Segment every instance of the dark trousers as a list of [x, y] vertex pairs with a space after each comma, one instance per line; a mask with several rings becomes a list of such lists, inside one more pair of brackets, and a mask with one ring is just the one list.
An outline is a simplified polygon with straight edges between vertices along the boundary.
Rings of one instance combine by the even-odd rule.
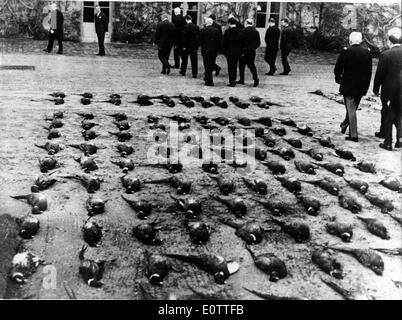
[[215, 54], [204, 54], [203, 57], [203, 61], [205, 72], [205, 83], [208, 84], [212, 84], [213, 82], [212, 72], [214, 71], [215, 64], [217, 55]]
[[190, 57], [192, 72], [192, 76], [196, 77], [198, 72], [198, 65], [197, 54], [197, 50], [183, 50], [182, 58], [181, 71], [182, 74], [185, 75], [187, 69], [188, 59]]
[[166, 72], [167, 71], [165, 70], [170, 68], [170, 66], [169, 62], [168, 62], [171, 50], [171, 46], [167, 46], [169, 47], [159, 47], [158, 52], [158, 57], [162, 64], [162, 72]]
[[237, 72], [238, 64], [240, 56], [236, 55], [228, 55], [226, 56], [227, 60], [228, 69], [229, 77], [229, 84], [235, 84], [236, 82]]
[[47, 51], [51, 52], [53, 48], [54, 40], [57, 39], [58, 43], [58, 52], [63, 52], [63, 42], [62, 44], [63, 37], [63, 33], [56, 30], [52, 30], [55, 32], [51, 33], [49, 31], [49, 38], [48, 42]]
[[346, 129], [349, 125], [349, 136], [353, 138], [358, 138], [357, 125], [357, 117], [356, 112], [360, 103], [362, 96], [344, 96], [344, 101], [346, 109], [346, 115], [344, 120], [341, 124], [341, 128]]
[[97, 33], [98, 42], [99, 50], [98, 54], [103, 55], [105, 55], [105, 49], [104, 45], [105, 33], [103, 32], [101, 33]]
[[245, 67], [247, 66], [252, 74], [253, 80], [257, 80], [258, 78], [255, 62], [256, 52], [254, 51], [249, 51], [251, 52], [246, 52], [241, 58], [240, 56], [239, 63], [240, 81], [244, 81]]
[[276, 61], [278, 50], [279, 49], [266, 49], [266, 50], [265, 54], [264, 59], [268, 64], [270, 68], [271, 73], [272, 72], [276, 70], [277, 70], [275, 63]]
[[384, 136], [385, 134], [385, 121], [387, 108], [386, 103], [386, 101], [382, 101], [381, 118], [380, 132], [379, 130], [380, 135]]
[[180, 45], [179, 45], [174, 48], [174, 66], [176, 67], [180, 67], [180, 58], [182, 58], [183, 51], [183, 47]]
[[382, 101], [383, 105], [383, 109], [385, 109], [384, 116], [384, 134], [385, 138], [384, 143], [386, 145], [392, 145], [392, 128], [394, 124], [396, 128], [396, 136], [398, 142], [402, 137], [401, 132], [402, 122], [401, 111], [402, 105], [401, 96], [397, 96], [392, 99], [387, 101]]
[[281, 48], [281, 58], [283, 67], [283, 71], [286, 73], [291, 71], [290, 66], [288, 60], [288, 55], [290, 54], [290, 50], [284, 49], [282, 50]]

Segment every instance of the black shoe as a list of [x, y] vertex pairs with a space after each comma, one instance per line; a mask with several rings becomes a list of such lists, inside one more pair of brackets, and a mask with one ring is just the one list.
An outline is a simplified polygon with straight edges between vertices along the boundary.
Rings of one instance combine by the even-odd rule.
[[349, 141], [358, 142], [358, 138], [356, 137], [345, 137], [345, 140]]
[[379, 138], [383, 138], [382, 139], [386, 137], [380, 132], [375, 132], [375, 137]]
[[347, 129], [347, 125], [346, 127], [341, 124], [340, 126], [341, 128], [341, 132], [343, 135], [346, 131]]
[[244, 85], [244, 80], [240, 80], [235, 83], [239, 84]]
[[44, 52], [48, 53], [52, 52], [47, 49], [43, 49]]
[[389, 151], [392, 151], [392, 146], [390, 145], [385, 145], [384, 143], [380, 143], [379, 146], [379, 147]]
[[170, 74], [171, 68], [170, 67], [166, 69], [166, 73], [167, 75]]
[[212, 82], [210, 83], [205, 83], [205, 86], [209, 86], [213, 87], [214, 85], [214, 83]]
[[63, 54], [63, 51], [58, 51], [57, 54]]
[[236, 83], [231, 83], [226, 86], [232, 87], [235, 87], [236, 85]]
[[185, 76], [185, 73], [184, 73], [180, 71], [179, 74], [183, 76]]
[[280, 75], [288, 75], [290, 73], [288, 72], [284, 72], [280, 73]]
[[221, 69], [219, 66], [215, 71], [215, 76], [218, 76], [221, 70]]
[[402, 146], [402, 142], [396, 142], [394, 146], [396, 148], [401, 148]]
[[173, 69], [178, 69], [181, 67], [178, 65], [174, 65], [170, 67]]
[[254, 80], [254, 87], [257, 87], [259, 84], [259, 79], [255, 79], [257, 80]]
[[197, 78], [197, 75], [193, 75], [192, 78]]
[[162, 74], [166, 74], [166, 70], [162, 70], [161, 73]]
[[275, 72], [276, 71], [270, 71], [266, 73], [264, 74], [266, 75], [273, 76]]

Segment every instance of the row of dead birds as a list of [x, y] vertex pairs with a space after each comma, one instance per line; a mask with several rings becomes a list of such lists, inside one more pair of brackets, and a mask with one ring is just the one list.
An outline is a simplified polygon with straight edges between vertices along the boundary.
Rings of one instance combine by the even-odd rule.
[[[194, 263], [204, 270], [213, 274], [217, 283], [223, 283], [228, 276], [238, 270], [238, 265], [233, 262], [226, 262], [223, 258], [212, 255], [186, 256], [173, 254], [168, 256]], [[84, 259], [85, 246], [80, 253], [81, 266], [80, 273], [90, 286], [101, 286], [100, 280], [102, 276], [105, 261], [100, 262]], [[233, 221], [222, 220], [220, 221], [235, 228], [236, 234], [248, 244], [256, 244], [262, 241], [264, 230], [256, 223], [237, 224]], [[271, 281], [277, 281], [284, 273], [284, 262], [279, 262], [276, 257], [270, 254], [256, 255], [252, 253], [255, 262], [258, 267], [270, 275]], [[147, 254], [149, 282], [156, 284], [161, 282], [169, 270], [168, 263], [159, 255]], [[380, 256], [369, 250], [337, 248], [353, 255], [364, 265], [370, 268], [378, 274], [382, 274], [383, 264]], [[292, 222], [288, 223], [272, 217], [271, 222], [279, 224], [283, 230], [293, 236], [297, 242], [309, 241], [310, 236], [308, 226]], [[157, 229], [155, 223], [142, 223], [133, 228], [133, 235], [142, 242], [148, 244], [161, 244], [160, 240], [156, 237]], [[339, 265], [325, 252], [314, 251], [312, 260], [326, 272], [338, 278], [340, 277]], [[191, 240], [197, 243], [208, 241], [209, 237], [209, 227], [202, 222], [189, 220], [187, 224]], [[182, 199], [174, 198], [180, 208], [185, 212], [186, 219], [194, 219], [202, 212], [200, 203], [193, 199]], [[317, 209], [317, 202], [298, 194], [300, 191], [293, 182], [284, 177], [278, 177], [283, 186], [291, 191], [296, 193], [308, 212], [314, 215], [314, 208]], [[94, 245], [102, 238], [102, 228], [94, 222], [87, 221], [83, 228], [85, 241], [90, 245]], [[237, 217], [243, 217], [247, 210], [243, 201], [238, 199], [228, 200], [217, 196], [216, 199], [226, 204]], [[327, 231], [340, 237], [345, 241], [350, 241], [353, 231], [348, 227], [333, 223], [327, 225]], [[191, 188], [191, 183], [181, 181], [174, 177], [156, 181], [152, 181], [148, 183], [168, 183], [177, 189], [177, 193], [187, 193]], [[132, 201], [123, 197], [137, 213], [139, 218], [143, 218], [151, 213], [152, 205], [143, 201]], [[90, 216], [104, 212], [105, 208], [105, 202], [98, 198], [90, 197], [87, 202], [87, 209]], [[261, 194], [266, 194], [263, 181], [243, 179], [247, 186]], [[233, 182], [225, 181], [224, 177], [215, 177], [224, 196], [233, 191]], [[28, 236], [31, 232], [27, 226], [35, 226], [39, 229], [39, 224], [32, 221], [32, 216], [21, 222], [21, 235]], [[43, 200], [34, 199], [36, 192], [28, 197], [23, 197], [33, 206], [33, 213], [39, 213], [35, 209], [46, 210], [41, 204]], [[374, 233], [387, 235], [386, 231], [375, 222], [362, 218], [369, 230], [374, 230]], [[265, 203], [274, 215], [282, 213], [269, 201]], [[364, 185], [350, 181], [360, 192], [367, 191]], [[126, 185], [128, 193], [132, 187], [141, 185], [138, 179], [134, 178], [135, 183]], [[386, 253], [398, 254], [398, 250], [378, 249]], [[84, 179], [84, 185], [90, 186], [89, 180]], [[122, 176], [123, 187], [128, 178]], [[340, 204], [344, 202], [349, 206], [348, 201], [340, 199]], [[335, 190], [332, 186], [326, 191]], [[328, 267], [336, 264], [337, 268]], [[354, 207], [349, 207], [352, 212]], [[161, 263], [162, 259], [165, 263]]]
[[[181, 94], [175, 96], [161, 95], [152, 96], [140, 94], [135, 101], [130, 101], [127, 103], [135, 103], [141, 106], [150, 106], [154, 104], [153, 100], [158, 100], [163, 104], [171, 108], [176, 106], [174, 99], [178, 99], [180, 103], [188, 108], [194, 108], [198, 102], [202, 108], [209, 108], [215, 106], [226, 109], [230, 106], [227, 101], [222, 97], [216, 96], [212, 96], [208, 99], [202, 96], [189, 96]], [[235, 96], [230, 96], [228, 100], [237, 107], [243, 109], [247, 109], [250, 105], [250, 103], [260, 108], [267, 109], [271, 106], [283, 106], [282, 104], [265, 100], [261, 97], [255, 96], [250, 97], [249, 102], [242, 100]], [[53, 102], [57, 105], [65, 104], [64, 98], [67, 96], [64, 92], [54, 92], [50, 94], [54, 99], [44, 99]], [[93, 101], [96, 102], [106, 102], [118, 106], [122, 104], [122, 95], [115, 93], [109, 95], [109, 99], [100, 101]], [[81, 104], [86, 105], [91, 104], [94, 96], [91, 92], [85, 92], [84, 93], [76, 94], [82, 96], [80, 100]], [[32, 99], [32, 101], [42, 101], [40, 100], [36, 100]]]

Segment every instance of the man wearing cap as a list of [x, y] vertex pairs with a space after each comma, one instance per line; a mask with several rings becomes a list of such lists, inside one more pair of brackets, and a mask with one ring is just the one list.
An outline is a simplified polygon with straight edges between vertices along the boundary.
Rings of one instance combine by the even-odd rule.
[[108, 19], [104, 13], [101, 10], [100, 6], [96, 6], [95, 9], [95, 16], [94, 20], [95, 26], [95, 30], [97, 35], [98, 41], [99, 51], [97, 55], [99, 56], [103, 56], [105, 55], [105, 51], [104, 44], [105, 34], [108, 30]]
[[244, 36], [243, 31], [236, 26], [236, 20], [233, 18], [228, 19], [229, 27], [225, 32], [223, 38], [222, 48], [223, 52], [226, 57], [227, 61], [229, 77], [229, 82], [228, 86], [233, 87], [236, 85], [236, 81], [238, 64], [240, 58], [245, 52], [245, 47]]
[[197, 53], [198, 47], [199, 27], [192, 23], [192, 17], [188, 14], [185, 19], [187, 24], [184, 28], [183, 33], [183, 49], [181, 69], [180, 74], [185, 75], [187, 68], [188, 58], [190, 57], [192, 72], [192, 77], [197, 79], [198, 68]]
[[57, 39], [58, 43], [58, 54], [63, 54], [63, 19], [64, 21], [63, 15], [54, 2], [51, 6], [51, 16], [50, 21], [51, 27], [49, 31], [49, 37], [47, 49], [42, 50], [49, 53], [51, 52], [53, 48], [54, 40]]
[[180, 58], [182, 57], [183, 45], [183, 34], [184, 26], [186, 25], [186, 21], [182, 14], [181, 13], [181, 8], [178, 7], [174, 8], [174, 14], [175, 14], [172, 20], [172, 22], [174, 25], [176, 29], [176, 34], [174, 48], [174, 60], [175, 62], [173, 67], [171, 68], [180, 68]]
[[158, 45], [158, 57], [162, 64], [162, 74], [169, 74], [171, 66], [168, 61], [172, 47], [175, 43], [176, 31], [175, 26], [169, 20], [169, 16], [166, 14], [162, 14], [162, 21], [158, 23], [154, 39], [154, 43]]
[[[209, 17], [213, 20], [213, 22], [212, 26], [217, 29], [218, 29], [221, 34], [222, 34], [222, 29], [221, 25], [219, 25], [216, 21], [216, 16], [215, 14], [211, 14]], [[215, 75], [216, 76], [218, 76], [220, 72], [221, 68], [215, 63], [214, 67]]]
[[259, 81], [255, 64], [256, 50], [261, 44], [259, 32], [253, 27], [253, 19], [246, 19], [246, 26], [244, 30], [243, 29], [244, 43], [245, 51], [243, 56], [240, 57], [239, 64], [240, 80], [236, 83], [240, 84], [244, 84], [244, 80], [245, 68], [247, 66], [252, 74], [254, 82], [254, 87], [258, 87]]
[[401, 32], [401, 28], [396, 27], [389, 30], [388, 35], [388, 43], [389, 49], [381, 53], [376, 71], [373, 90], [374, 94], [378, 95], [381, 86], [381, 99], [382, 103], [381, 120], [381, 125], [380, 132], [375, 133], [376, 137], [384, 138], [384, 142], [379, 145], [382, 148], [391, 151], [392, 149], [392, 128], [394, 124], [396, 128], [396, 139], [395, 148], [401, 148], [402, 144], [401, 119], [402, 99], [401, 94], [402, 58], [402, 50], [401, 45], [402, 41]]
[[210, 18], [205, 18], [205, 27], [200, 30], [199, 37], [199, 44], [201, 47], [201, 52], [203, 60], [205, 71], [205, 78], [204, 78], [206, 86], [214, 86], [212, 74], [215, 64], [218, 53], [221, 52], [222, 38], [222, 34], [219, 30], [212, 26], [214, 21]]
[[349, 126], [349, 136], [344, 139], [348, 140], [358, 142], [357, 122], [356, 111], [359, 105], [362, 96], [366, 94], [369, 87], [372, 71], [372, 57], [369, 50], [361, 47], [362, 35], [360, 32], [352, 32], [349, 37], [350, 47], [343, 49], [339, 56], [334, 69], [335, 79], [336, 83], [340, 84], [340, 92], [344, 97], [344, 101], [346, 109], [346, 115], [344, 120], [340, 125], [342, 133], [345, 133], [348, 126]]
[[283, 67], [283, 71], [280, 75], [287, 75], [290, 73], [291, 69], [287, 58], [293, 48], [293, 44], [295, 39], [295, 35], [293, 30], [290, 26], [289, 23], [289, 19], [285, 18], [284, 17], [281, 21], [282, 29], [280, 40], [281, 58]]
[[270, 68], [269, 72], [265, 74], [267, 75], [274, 75], [274, 74], [277, 69], [275, 65], [275, 63], [279, 47], [280, 29], [276, 26], [275, 19], [270, 17], [268, 25], [269, 26], [267, 30], [266, 29], [265, 39], [266, 47], [264, 59], [268, 64]]

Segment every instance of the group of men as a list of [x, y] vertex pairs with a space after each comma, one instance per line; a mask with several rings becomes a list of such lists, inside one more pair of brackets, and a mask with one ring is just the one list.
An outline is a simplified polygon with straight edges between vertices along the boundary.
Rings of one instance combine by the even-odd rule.
[[[388, 31], [388, 49], [381, 53], [378, 64], [374, 80], [373, 92], [376, 96], [380, 95], [382, 104], [380, 129], [374, 136], [385, 139], [379, 146], [384, 149], [392, 151], [392, 127], [396, 126], [396, 139], [395, 148], [402, 148], [402, 116], [401, 112], [402, 106], [402, 43], [401, 28], [395, 27]], [[349, 125], [349, 135], [344, 139], [352, 141], [358, 142], [357, 122], [356, 111], [362, 98], [368, 91], [370, 84], [372, 72], [372, 56], [369, 50], [361, 46], [362, 40], [362, 34], [359, 32], [352, 32], [349, 37], [350, 47], [344, 49], [339, 56], [334, 69], [336, 83], [340, 83], [340, 92], [344, 97], [344, 101], [346, 108], [346, 115], [344, 120], [340, 125], [342, 133], [345, 133]]]
[[[259, 85], [259, 79], [255, 64], [256, 50], [261, 44], [260, 36], [255, 27], [252, 19], [247, 19], [244, 26], [230, 14], [228, 20], [228, 27], [222, 35], [222, 28], [217, 22], [214, 13], [205, 19], [205, 26], [200, 30], [198, 26], [194, 24], [190, 15], [182, 16], [180, 8], [174, 8], [174, 16], [171, 23], [168, 15], [164, 14], [161, 21], [157, 26], [154, 41], [158, 46], [158, 56], [162, 64], [162, 74], [169, 74], [172, 68], [180, 69], [179, 73], [185, 77], [189, 57], [191, 62], [192, 77], [197, 79], [198, 71], [198, 66], [197, 62], [198, 48], [201, 48], [201, 54], [205, 71], [204, 80], [206, 86], [214, 86], [213, 77], [213, 71], [217, 77], [221, 69], [216, 63], [217, 55], [222, 54], [226, 57], [229, 77], [229, 82], [228, 86], [233, 87], [237, 84], [245, 84], [245, 66], [251, 71], [255, 87]], [[265, 41], [267, 45], [265, 59], [270, 68], [266, 75], [273, 75], [277, 69], [275, 63], [279, 47], [281, 51], [281, 56], [284, 70], [281, 75], [288, 75], [291, 70], [287, 58], [292, 49], [295, 38], [293, 30], [290, 26], [287, 18], [282, 19], [282, 33], [276, 25], [275, 19], [270, 18], [269, 27], [266, 32]], [[174, 65], [170, 65], [169, 58], [172, 48], [174, 48]], [[239, 80], [237, 80], [237, 70], [239, 70]]]

